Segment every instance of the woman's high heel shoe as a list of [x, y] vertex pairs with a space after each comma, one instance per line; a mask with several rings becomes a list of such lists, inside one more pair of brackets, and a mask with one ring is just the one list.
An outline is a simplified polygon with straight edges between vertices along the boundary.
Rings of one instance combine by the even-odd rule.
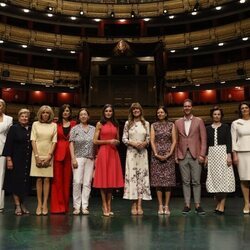
[[37, 207], [36, 212], [37, 217], [38, 216], [42, 215], [42, 207]]
[[164, 209], [164, 214], [166, 215], [170, 215], [171, 213], [168, 206], [165, 206]]
[[159, 215], [164, 215], [163, 205], [159, 205], [158, 214]]

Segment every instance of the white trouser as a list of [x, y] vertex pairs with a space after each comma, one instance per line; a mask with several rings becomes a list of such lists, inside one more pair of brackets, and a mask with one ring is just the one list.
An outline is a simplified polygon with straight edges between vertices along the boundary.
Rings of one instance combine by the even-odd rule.
[[[91, 184], [93, 175], [94, 161], [94, 160], [86, 158], [76, 158], [77, 164], [78, 162], [78, 167], [77, 169], [73, 169], [73, 207], [76, 209], [80, 209], [80, 208], [82, 204], [82, 209], [86, 209], [88, 206], [89, 202], [89, 198], [91, 190]], [[82, 188], [80, 187], [83, 186]]]
[[0, 209], [3, 209], [4, 207], [4, 193], [3, 186], [5, 174], [6, 162], [6, 157], [0, 156]]

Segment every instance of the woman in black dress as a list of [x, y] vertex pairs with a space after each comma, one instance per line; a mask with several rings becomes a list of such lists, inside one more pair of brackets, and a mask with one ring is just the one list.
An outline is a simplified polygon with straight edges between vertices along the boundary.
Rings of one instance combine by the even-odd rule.
[[18, 123], [12, 126], [9, 131], [7, 137], [3, 152], [3, 155], [6, 156], [7, 162], [7, 168], [5, 176], [4, 187], [5, 190], [13, 194], [14, 201], [15, 205], [15, 214], [19, 216], [23, 214], [29, 214], [28, 209], [24, 205], [24, 196], [28, 193], [29, 185], [29, 176], [31, 160], [31, 153], [32, 149], [30, 139], [31, 127], [27, 124], [29, 123], [30, 111], [27, 109], [21, 109], [18, 113]]

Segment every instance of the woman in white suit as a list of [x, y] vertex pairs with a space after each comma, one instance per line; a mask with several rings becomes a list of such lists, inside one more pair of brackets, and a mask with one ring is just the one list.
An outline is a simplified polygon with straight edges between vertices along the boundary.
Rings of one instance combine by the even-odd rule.
[[249, 198], [250, 190], [249, 192], [250, 178], [250, 122], [250, 104], [247, 102], [241, 102], [239, 106], [239, 113], [240, 119], [235, 120], [232, 124], [231, 128], [232, 138], [233, 160], [233, 164], [237, 165], [239, 176], [241, 183], [241, 187], [243, 195], [244, 200], [244, 204], [243, 213], [248, 215], [250, 211], [250, 203]]
[[4, 100], [2, 99], [0, 99], [0, 212], [3, 212], [4, 206], [4, 190], [2, 190], [3, 186], [4, 179], [5, 173], [6, 157], [2, 156], [2, 153], [6, 138], [8, 131], [13, 122], [13, 118], [4, 114], [6, 106], [6, 104]]

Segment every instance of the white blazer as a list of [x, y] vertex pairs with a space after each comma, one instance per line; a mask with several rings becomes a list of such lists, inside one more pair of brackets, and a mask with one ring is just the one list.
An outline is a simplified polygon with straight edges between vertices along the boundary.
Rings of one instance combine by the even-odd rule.
[[8, 132], [10, 127], [12, 126], [13, 122], [13, 118], [7, 115], [3, 114], [3, 120], [4, 121], [0, 122], [0, 155], [1, 157], [2, 153], [6, 139], [7, 135]]

